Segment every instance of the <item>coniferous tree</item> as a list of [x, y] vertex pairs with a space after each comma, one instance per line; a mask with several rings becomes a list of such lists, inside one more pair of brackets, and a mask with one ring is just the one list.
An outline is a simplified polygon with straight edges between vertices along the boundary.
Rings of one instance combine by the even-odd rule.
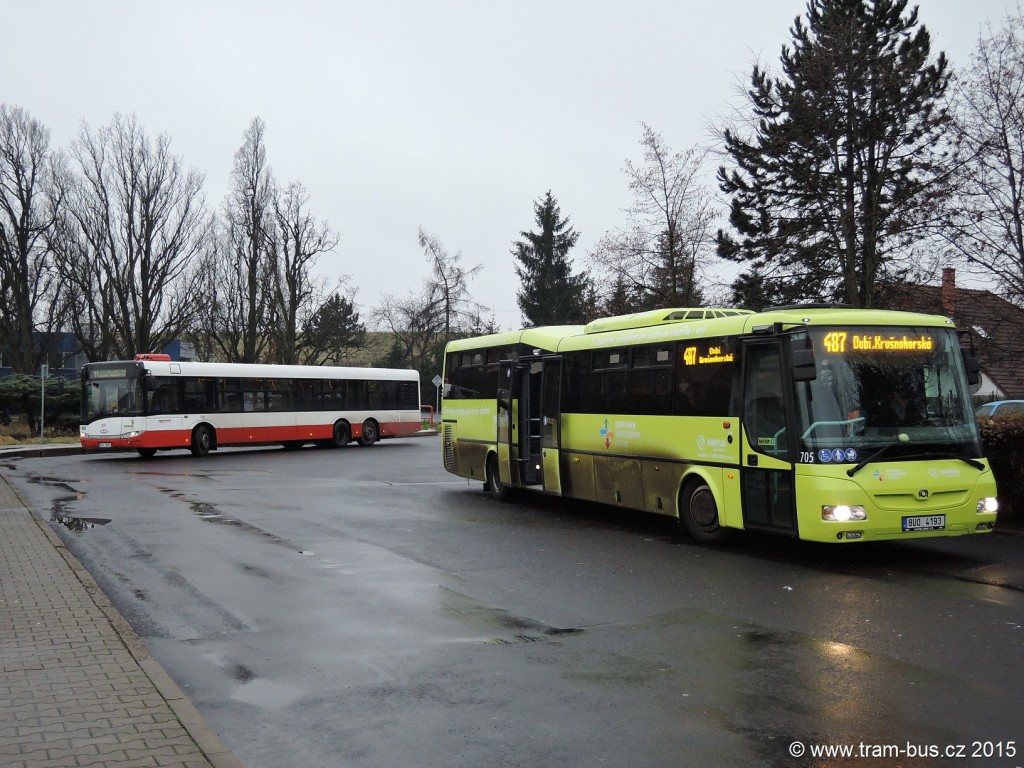
[[929, 35], [905, 0], [809, 0], [805, 20], [797, 18], [791, 30], [794, 43], [781, 51], [782, 77], [774, 78], [755, 65], [748, 97], [752, 108], [752, 137], [744, 138], [741, 131], [725, 130], [724, 140], [735, 169], [719, 168], [720, 188], [731, 196], [730, 223], [740, 237], [719, 231], [718, 255], [751, 265], [735, 289], [749, 294], [751, 281], [764, 283], [758, 288], [763, 298], [839, 301], [866, 308], [879, 302], [888, 284], [905, 278], [916, 267], [914, 245], [925, 237], [936, 213], [935, 201], [948, 193], [941, 181], [946, 170], [939, 145], [948, 116], [940, 104], [949, 80], [944, 53], [932, 61]]
[[365, 326], [360, 320], [359, 313], [353, 301], [345, 297], [340, 292], [330, 295], [311, 316], [303, 324], [300, 336], [300, 362], [304, 364], [319, 364], [342, 365], [349, 364], [351, 355], [356, 351], [365, 347], [367, 335]]
[[521, 231], [521, 236], [526, 239], [515, 242], [512, 252], [517, 261], [516, 271], [521, 281], [521, 287], [517, 294], [517, 301], [526, 323], [532, 326], [582, 323], [586, 320], [589, 278], [586, 272], [574, 275], [568, 253], [576, 245], [579, 235], [570, 225], [568, 217], [563, 219], [557, 200], [549, 189], [544, 198], [534, 203], [535, 220], [540, 232]]

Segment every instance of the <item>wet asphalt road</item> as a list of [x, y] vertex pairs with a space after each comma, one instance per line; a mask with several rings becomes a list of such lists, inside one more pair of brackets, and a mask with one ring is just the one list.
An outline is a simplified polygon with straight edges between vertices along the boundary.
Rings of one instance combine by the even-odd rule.
[[[3, 471], [53, 524], [150, 649], [241, 761], [251, 768], [291, 766], [656, 766], [955, 765], [1023, 765], [1024, 597], [1020, 576], [1024, 539], [997, 535], [932, 544], [829, 547], [747, 535], [718, 550], [698, 547], [676, 533], [670, 522], [548, 498], [501, 504], [443, 470], [436, 436], [334, 450], [222, 450], [200, 461], [181, 451], [145, 461], [128, 454], [12, 460]], [[1013, 740], [1014, 757], [915, 759], [907, 749], [959, 747], [992, 755]], [[856, 759], [823, 761], [810, 755], [817, 746], [852, 745]]]

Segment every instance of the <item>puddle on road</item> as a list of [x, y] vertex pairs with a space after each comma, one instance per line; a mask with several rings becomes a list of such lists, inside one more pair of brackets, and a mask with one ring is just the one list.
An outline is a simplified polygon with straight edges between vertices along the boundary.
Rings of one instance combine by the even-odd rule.
[[188, 502], [193, 514], [203, 520], [212, 523], [235, 527], [242, 530], [259, 535], [275, 543], [289, 545], [285, 540], [265, 530], [239, 519], [230, 516], [218, 510], [216, 506], [207, 502], [197, 501]]
[[485, 640], [485, 642], [502, 645], [543, 641], [548, 638], [579, 634], [583, 632], [583, 628], [563, 628], [551, 626], [535, 620], [513, 614], [503, 609], [488, 607], [447, 587], [442, 587], [442, 606], [445, 612], [457, 618], [476, 632], [486, 635], [498, 630], [499, 634]]
[[58, 489], [74, 495], [75, 499], [80, 499], [84, 498], [84, 494], [70, 484], [72, 481], [65, 480], [60, 478], [31, 474], [26, 478], [30, 484], [43, 485]]
[[231, 696], [231, 699], [266, 709], [281, 709], [296, 701], [306, 694], [306, 690], [298, 687], [274, 682], [257, 678], [238, 687]]
[[75, 497], [73, 498], [55, 500], [51, 509], [50, 521], [56, 523], [73, 532], [80, 533], [98, 526], [102, 526], [111, 522], [109, 518], [83, 517], [72, 514], [67, 511], [67, 503], [81, 498]]

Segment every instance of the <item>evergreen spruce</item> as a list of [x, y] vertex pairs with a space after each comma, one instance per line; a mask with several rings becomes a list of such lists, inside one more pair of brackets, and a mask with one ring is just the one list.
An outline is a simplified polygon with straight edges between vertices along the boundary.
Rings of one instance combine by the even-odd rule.
[[791, 32], [794, 43], [781, 51], [782, 77], [774, 78], [755, 65], [748, 95], [753, 112], [751, 140], [730, 129], [724, 132], [725, 146], [736, 168], [719, 168], [719, 187], [731, 196], [730, 223], [740, 237], [719, 231], [718, 255], [750, 265], [735, 287], [736, 298], [771, 300], [839, 301], [866, 308], [879, 303], [887, 286], [905, 278], [915, 267], [914, 245], [925, 237], [936, 199], [945, 193], [942, 183], [944, 157], [938, 147], [948, 116], [940, 104], [949, 80], [944, 53], [931, 62], [930, 34], [918, 23], [917, 8], [907, 12], [907, 0], [808, 0], [805, 22], [797, 17]]
[[534, 203], [535, 220], [540, 232], [520, 232], [524, 240], [515, 242], [512, 252], [517, 261], [516, 272], [522, 283], [516, 299], [527, 325], [534, 326], [584, 323], [586, 319], [587, 293], [590, 279], [586, 273], [573, 275], [569, 254], [580, 236], [570, 225], [568, 217], [563, 219], [557, 200], [549, 189], [544, 198]]

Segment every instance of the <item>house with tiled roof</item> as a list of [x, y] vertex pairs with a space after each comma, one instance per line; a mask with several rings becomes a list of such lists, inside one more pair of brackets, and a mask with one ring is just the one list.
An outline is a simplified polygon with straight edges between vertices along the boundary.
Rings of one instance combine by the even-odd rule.
[[960, 287], [956, 285], [955, 269], [947, 268], [943, 270], [941, 285], [905, 285], [891, 303], [891, 308], [945, 315], [954, 319], [958, 328], [970, 331], [982, 370], [982, 386], [975, 394], [975, 400], [980, 402], [998, 399], [1024, 399], [1024, 309], [987, 290]]

